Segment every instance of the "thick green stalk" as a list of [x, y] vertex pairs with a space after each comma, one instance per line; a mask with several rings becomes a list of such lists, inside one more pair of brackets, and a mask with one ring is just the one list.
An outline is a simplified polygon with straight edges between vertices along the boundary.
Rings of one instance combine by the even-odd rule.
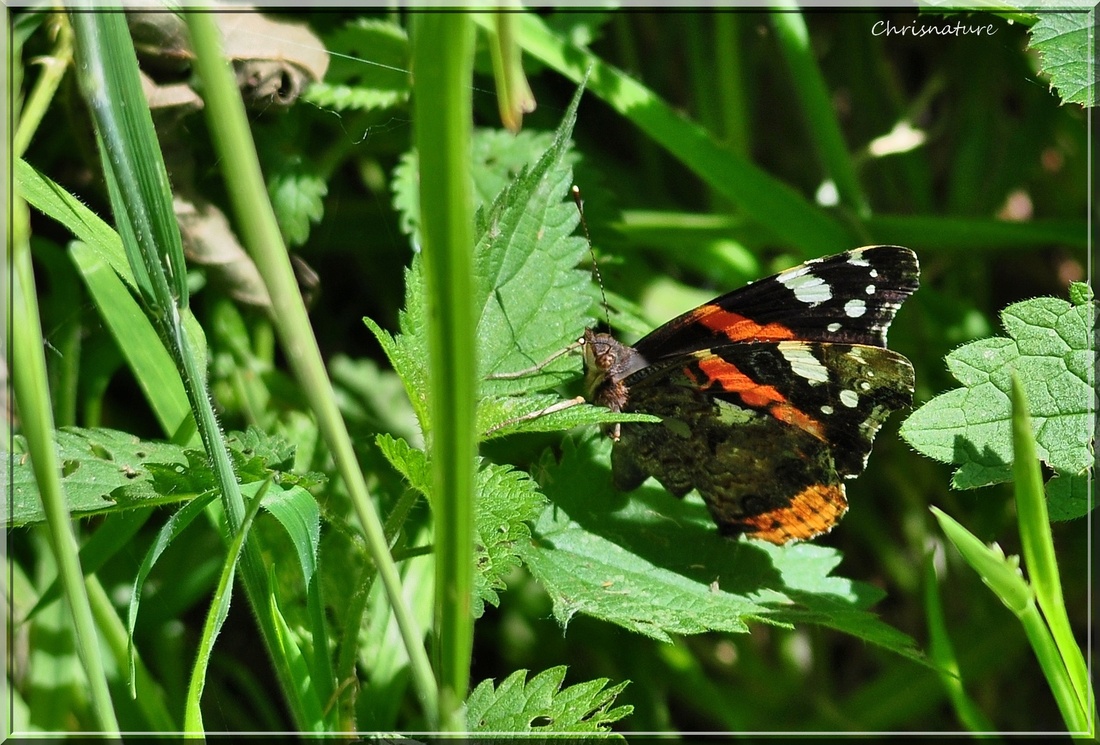
[[459, 731], [466, 729], [463, 707], [467, 692], [473, 629], [470, 600], [473, 586], [473, 511], [476, 445], [476, 318], [473, 306], [473, 204], [470, 171], [472, 120], [471, 86], [473, 59], [473, 25], [466, 13], [440, 14], [416, 15], [413, 31], [414, 131], [420, 166], [421, 227], [429, 313], [429, 356], [431, 416], [430, 454], [433, 477], [432, 504], [436, 551], [436, 647], [440, 688], [440, 724], [444, 730]]

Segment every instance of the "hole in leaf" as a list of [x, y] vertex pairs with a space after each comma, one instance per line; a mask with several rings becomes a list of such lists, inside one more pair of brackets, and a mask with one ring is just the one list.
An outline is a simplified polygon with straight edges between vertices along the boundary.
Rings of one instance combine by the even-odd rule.
[[68, 477], [80, 467], [80, 462], [77, 460], [73, 460], [65, 460], [62, 465], [62, 477]]
[[112, 461], [113, 457], [109, 451], [100, 445], [93, 443], [89, 445], [91, 451], [94, 456], [100, 459], [108, 461]]
[[549, 727], [553, 725], [554, 721], [552, 717], [541, 715], [530, 720], [529, 727]]

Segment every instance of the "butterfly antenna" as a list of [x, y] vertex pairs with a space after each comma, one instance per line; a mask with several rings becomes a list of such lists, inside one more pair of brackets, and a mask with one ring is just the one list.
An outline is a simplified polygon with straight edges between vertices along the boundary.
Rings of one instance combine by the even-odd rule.
[[593, 272], [600, 290], [607, 327], [610, 329], [609, 307], [597, 260], [588, 227], [585, 219], [580, 189], [578, 185], [573, 185], [571, 191], [572, 196], [578, 211], [582, 228], [586, 239], [592, 260]]

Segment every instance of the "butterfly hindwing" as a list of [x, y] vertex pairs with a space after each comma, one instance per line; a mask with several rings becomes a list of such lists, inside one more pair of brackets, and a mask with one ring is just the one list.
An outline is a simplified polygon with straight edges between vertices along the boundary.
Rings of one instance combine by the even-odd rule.
[[662, 425], [624, 423], [612, 457], [616, 487], [630, 490], [652, 475], [676, 496], [697, 488], [724, 534], [745, 533], [778, 543], [808, 538], [828, 530], [846, 510], [842, 480], [862, 472], [878, 430], [891, 412], [909, 404], [912, 396], [913, 372], [908, 360], [893, 351], [873, 346], [798, 341], [736, 343], [690, 353], [644, 368], [623, 381], [630, 393], [623, 411], [642, 411], [663, 417]]

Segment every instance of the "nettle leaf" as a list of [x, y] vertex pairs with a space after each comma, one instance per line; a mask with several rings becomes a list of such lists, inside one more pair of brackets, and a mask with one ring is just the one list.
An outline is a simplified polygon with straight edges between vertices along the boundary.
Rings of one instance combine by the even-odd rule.
[[1096, 308], [1086, 292], [1075, 291], [1076, 305], [1053, 297], [1036, 298], [1011, 305], [1002, 312], [1002, 322], [1009, 336], [989, 338], [965, 345], [946, 356], [948, 368], [964, 387], [939, 395], [914, 412], [901, 426], [901, 435], [916, 449], [931, 458], [960, 465], [953, 477], [953, 487], [963, 490], [1011, 480], [1012, 454], [1010, 388], [1013, 371], [1020, 377], [1030, 405], [1039, 458], [1064, 477], [1083, 474], [1093, 463], [1094, 417], [1096, 405], [1093, 339]]
[[[478, 308], [479, 370], [483, 378], [478, 417], [479, 431], [487, 432], [515, 417], [517, 408], [534, 410], [509, 396], [523, 391], [544, 389], [580, 376], [580, 355], [566, 354], [545, 367], [516, 379], [494, 379], [490, 375], [530, 369], [576, 341], [591, 322], [596, 297], [589, 273], [576, 268], [586, 255], [586, 242], [573, 234], [580, 217], [569, 195], [572, 179], [570, 138], [579, 102], [580, 90], [542, 155], [535, 150], [547, 140], [545, 134], [514, 137], [480, 131], [475, 138], [473, 176], [481, 198], [488, 200], [489, 190], [503, 186], [476, 215], [475, 302]], [[404, 383], [424, 431], [430, 430], [425, 394], [427, 379], [427, 317], [419, 256], [415, 256], [407, 273], [406, 305], [398, 320], [401, 333], [393, 337], [368, 321]], [[418, 215], [415, 157], [406, 155], [395, 177], [395, 204], [402, 213], [402, 226], [415, 236]], [[576, 422], [605, 421], [611, 414], [592, 411], [554, 420], [565, 428]], [[546, 427], [546, 421], [532, 427]]]
[[406, 288], [406, 306], [399, 312], [398, 322], [401, 333], [394, 335], [383, 329], [369, 318], [364, 318], [364, 322], [375, 336], [404, 386], [422, 432], [427, 432], [426, 424], [429, 420], [429, 407], [427, 398], [428, 382], [428, 344], [426, 332], [427, 312], [424, 297], [425, 286], [418, 257], [414, 257], [412, 264], [405, 272]]
[[[572, 168], [569, 161], [570, 138], [579, 100], [579, 90], [550, 146], [532, 168], [525, 170], [497, 196], [494, 202], [476, 215], [479, 239], [475, 257], [475, 272], [481, 308], [478, 330], [480, 371], [483, 375], [512, 372], [532, 367], [574, 342], [591, 322], [596, 297], [589, 273], [575, 268], [588, 252], [585, 240], [573, 234], [580, 218], [569, 194], [572, 184]], [[558, 383], [580, 367], [576, 355], [565, 355], [554, 364], [523, 380], [485, 380], [482, 395], [499, 395]]]
[[[483, 614], [485, 601], [495, 606], [500, 602], [497, 591], [505, 589], [504, 576], [513, 568], [519, 566], [518, 548], [530, 542], [531, 534], [527, 522], [535, 519], [545, 507], [546, 500], [526, 473], [504, 466], [480, 461], [477, 474], [476, 489], [478, 501], [475, 517], [475, 529], [477, 536], [476, 563], [473, 611], [476, 618]], [[378, 446], [390, 462], [406, 479], [411, 487], [431, 500], [431, 474], [426, 454], [409, 446], [405, 441], [382, 434], [377, 437]]]
[[[471, 145], [472, 175], [475, 205], [492, 204], [498, 195], [527, 168], [550, 148], [554, 140], [554, 133], [525, 130], [515, 135], [504, 130], [478, 129], [473, 134]], [[394, 205], [399, 214], [399, 224], [406, 235], [417, 236], [419, 223], [418, 158], [415, 149], [404, 153], [393, 174]], [[576, 160], [571, 154], [570, 161]]]
[[405, 30], [397, 24], [378, 20], [358, 19], [325, 38], [325, 47], [330, 53], [330, 63], [323, 82], [311, 85], [302, 97], [318, 106], [341, 111], [350, 109], [364, 111], [388, 108], [408, 101], [411, 90], [409, 42]]
[[[204, 452], [162, 442], [143, 441], [130, 434], [110, 429], [63, 428], [54, 433], [62, 468], [62, 482], [68, 501], [69, 510], [75, 517], [144, 508], [188, 500], [217, 487]], [[311, 488], [323, 482], [323, 476], [314, 473], [296, 474], [289, 471], [293, 458], [293, 446], [281, 439], [268, 437], [258, 430], [251, 429], [245, 433], [235, 433], [227, 439], [238, 480], [242, 485], [259, 482], [271, 477], [281, 486]], [[0, 475], [12, 488], [12, 511], [6, 518], [6, 525], [17, 526], [41, 522], [45, 520], [31, 466], [26, 457], [22, 438], [16, 437], [16, 451], [3, 459]], [[9, 460], [12, 465], [11, 474], [7, 472]]]
[[1039, 14], [1039, 19], [1030, 29], [1030, 48], [1038, 52], [1041, 62], [1041, 72], [1050, 77], [1052, 87], [1057, 89], [1063, 101], [1088, 106], [1094, 106], [1097, 75], [1094, 43], [1095, 11], [1085, 6], [1086, 12], [1044, 12]]
[[528, 523], [534, 521], [546, 506], [546, 499], [538, 489], [537, 485], [526, 473], [501, 465], [484, 463], [478, 472], [477, 485], [478, 502], [475, 526], [478, 535], [477, 558], [478, 571], [475, 575], [475, 601], [473, 607], [474, 617], [480, 617], [484, 611], [483, 601], [498, 607], [499, 599], [497, 592], [506, 588], [504, 577], [521, 563], [519, 554], [520, 548], [530, 543], [531, 531]]
[[568, 668], [560, 666], [541, 672], [526, 682], [527, 670], [516, 671], [494, 688], [492, 680], [482, 681], [471, 693], [467, 701], [467, 724], [473, 732], [540, 733], [581, 733], [619, 737], [607, 729], [608, 725], [631, 714], [634, 708], [628, 705], [610, 708], [629, 681], [607, 688], [608, 679], [602, 678], [561, 689]]
[[921, 662], [912, 639], [880, 621], [865, 609], [883, 596], [880, 590], [831, 574], [842, 558], [836, 550], [812, 544], [794, 544], [782, 547], [747, 539], [731, 540], [720, 536], [698, 496], [677, 500], [652, 481], [628, 495], [613, 490], [609, 466], [611, 441], [596, 434], [565, 441], [560, 462], [547, 455], [537, 476], [551, 502], [535, 524], [534, 541], [522, 551], [522, 559], [552, 597], [554, 615], [564, 627], [577, 612], [596, 617], [665, 642], [671, 635], [710, 631], [747, 632], [751, 621], [786, 626], [796, 623], [813, 623], [841, 630]]

